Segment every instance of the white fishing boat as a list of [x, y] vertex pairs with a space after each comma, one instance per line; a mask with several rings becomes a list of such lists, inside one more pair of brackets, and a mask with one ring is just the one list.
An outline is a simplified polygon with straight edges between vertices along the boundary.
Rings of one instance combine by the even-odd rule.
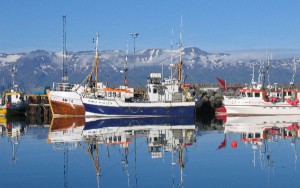
[[[64, 36], [62, 58], [63, 69], [62, 82], [58, 83], [55, 82], [50, 90], [49, 89], [46, 91], [52, 114], [53, 117], [74, 116], [83, 116], [85, 115], [85, 111], [84, 106], [82, 103], [80, 94], [84, 91], [83, 87], [78, 84], [76, 84], [68, 83], [67, 68], [65, 67], [65, 63], [67, 58], [66, 49], [66, 43], [65, 38]], [[66, 17], [67, 16], [63, 16], [64, 26], [65, 27]], [[65, 28], [63, 30], [63, 34], [65, 37]]]
[[[80, 92], [84, 89], [77, 84], [65, 83], [53, 83], [53, 85], [51, 89], [46, 91], [48, 98], [53, 117], [72, 116], [84, 116], [85, 114], [85, 109], [83, 104], [81, 100], [81, 97]], [[78, 87], [82, 88], [78, 91], [77, 89]]]
[[[298, 90], [284, 90], [273, 92], [269, 92], [265, 90], [258, 88], [257, 89], [253, 88], [244, 88], [240, 90], [240, 95], [236, 96], [224, 96], [223, 103], [226, 111], [222, 111], [216, 110], [217, 114], [220, 113], [224, 113], [224, 112], [228, 115], [239, 115], [243, 116], [260, 115], [300, 115], [300, 110], [299, 101], [297, 97], [300, 93]], [[274, 94], [272, 97], [272, 93]]]
[[[239, 90], [239, 94], [235, 96], [225, 95], [222, 108], [216, 109], [217, 114], [238, 115], [242, 116], [261, 115], [300, 115], [300, 108], [298, 96], [300, 96], [300, 90], [294, 89], [293, 87], [294, 83], [292, 78], [290, 88], [286, 89], [279, 89], [276, 83], [272, 86], [265, 88], [261, 79], [256, 83], [254, 80], [254, 67], [252, 76], [253, 74], [251, 85], [243, 88]], [[295, 70], [293, 77], [294, 79]], [[260, 77], [262, 77], [260, 73]]]

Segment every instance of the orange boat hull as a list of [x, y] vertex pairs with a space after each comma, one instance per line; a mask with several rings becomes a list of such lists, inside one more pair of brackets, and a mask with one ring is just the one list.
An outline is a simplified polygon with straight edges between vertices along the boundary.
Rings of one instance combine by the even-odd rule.
[[57, 101], [53, 101], [52, 99], [51, 104], [52, 112], [54, 116], [84, 116], [85, 114], [85, 107], [83, 105], [79, 105], [62, 102]]

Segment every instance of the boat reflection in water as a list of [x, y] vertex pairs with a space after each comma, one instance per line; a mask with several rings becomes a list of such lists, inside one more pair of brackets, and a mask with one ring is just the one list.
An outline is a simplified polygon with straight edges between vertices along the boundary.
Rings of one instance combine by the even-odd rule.
[[[253, 158], [252, 162], [255, 167], [256, 163], [256, 158], [258, 157], [260, 161], [261, 168], [264, 169], [264, 164], [265, 164], [269, 167], [273, 166], [275, 162], [272, 158], [272, 148], [276, 147], [276, 150], [278, 150], [281, 142], [290, 141], [292, 148], [292, 152], [294, 156], [295, 168], [297, 160], [296, 142], [300, 134], [299, 130], [300, 116], [290, 115], [292, 116], [266, 116], [244, 117], [233, 117], [221, 118], [226, 121], [224, 125], [225, 141], [229, 134], [240, 133], [240, 141], [246, 145], [250, 145], [253, 152]], [[237, 147], [237, 141], [234, 140], [230, 143], [233, 148]], [[267, 163], [262, 163], [265, 159]]]
[[[123, 171], [127, 174], [128, 181], [128, 185], [130, 188], [129, 161], [129, 157], [134, 157], [134, 172], [135, 186], [138, 187], [137, 162], [137, 139], [146, 139], [148, 149], [152, 159], [161, 158], [165, 157], [165, 152], [170, 152], [172, 159], [172, 170], [174, 165], [178, 164], [180, 168], [180, 185], [183, 186], [183, 172], [187, 158], [187, 147], [196, 142], [195, 127], [195, 122], [193, 118], [162, 118], [114, 118], [110, 119], [74, 118], [54, 118], [52, 121], [49, 133], [48, 141], [55, 144], [55, 149], [58, 146], [66, 151], [66, 145], [72, 146], [72, 150], [79, 146], [90, 158], [95, 166], [98, 186], [100, 186], [100, 179], [102, 172], [100, 165], [101, 164], [105, 166], [106, 161], [99, 161], [99, 155], [106, 154], [110, 159], [110, 154], [109, 149], [119, 145], [122, 156]], [[107, 152], [103, 153], [99, 152], [99, 146], [105, 146]], [[130, 146], [132, 151], [128, 150]], [[134, 152], [134, 156], [130, 154]]]
[[7, 137], [10, 144], [11, 144], [12, 152], [11, 161], [14, 163], [16, 163], [18, 158], [17, 157], [17, 148], [20, 143], [21, 137], [21, 135], [25, 133], [27, 130], [27, 126], [28, 124], [25, 117], [15, 117], [12, 119], [8, 117], [0, 117], [0, 137]]

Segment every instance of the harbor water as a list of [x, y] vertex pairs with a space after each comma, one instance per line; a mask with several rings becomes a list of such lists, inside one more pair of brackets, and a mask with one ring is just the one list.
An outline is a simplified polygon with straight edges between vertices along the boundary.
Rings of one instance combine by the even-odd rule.
[[[244, 132], [226, 131], [226, 126], [256, 126], [252, 121], [257, 118], [238, 119], [222, 118], [210, 124], [204, 124], [193, 117], [176, 117], [172, 118], [116, 118], [112, 119], [70, 118], [55, 118], [48, 124], [33, 124], [26, 118], [1, 118], [0, 154], [1, 174], [1, 187], [123, 187], [259, 187], [299, 187], [300, 166], [298, 160], [299, 149], [297, 145], [299, 141], [297, 128], [289, 135], [273, 134], [261, 139], [247, 140], [242, 136]], [[290, 125], [295, 125], [298, 121], [297, 117], [277, 117]], [[262, 122], [272, 122], [266, 126], [277, 127], [276, 121], [261, 117]], [[285, 126], [281, 124], [276, 130], [280, 131]]]

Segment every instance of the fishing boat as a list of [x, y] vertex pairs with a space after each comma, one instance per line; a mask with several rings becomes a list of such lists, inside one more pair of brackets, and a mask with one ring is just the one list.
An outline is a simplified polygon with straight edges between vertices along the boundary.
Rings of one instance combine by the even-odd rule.
[[4, 91], [0, 97], [0, 116], [10, 116], [21, 115], [25, 115], [26, 111], [28, 107], [28, 103], [26, 102], [24, 97], [25, 95], [23, 91], [21, 90], [17, 84], [16, 85], [14, 79], [16, 72], [16, 67], [13, 67], [11, 71], [12, 79], [12, 88], [8, 89], [9, 90]]
[[[88, 78], [90, 78], [87, 86], [89, 86], [88, 93], [86, 92], [82, 97], [82, 101], [85, 108], [85, 115], [88, 116], [159, 116], [195, 116], [195, 103], [194, 99], [189, 92], [181, 87], [183, 83], [182, 74], [182, 67], [183, 63], [181, 56], [173, 74], [168, 78], [163, 78], [161, 73], [151, 73], [147, 79], [146, 92], [139, 98], [134, 98], [135, 94], [134, 89], [127, 86], [128, 81], [125, 74], [124, 85], [117, 88], [109, 88], [98, 82], [98, 66], [99, 58], [98, 47], [96, 46], [96, 51], [94, 67]], [[96, 44], [98, 44], [98, 38], [97, 36]], [[174, 77], [178, 74], [177, 78]], [[101, 86], [99, 90], [99, 85]]]
[[225, 113], [228, 115], [238, 115], [242, 116], [261, 115], [300, 115], [300, 110], [299, 101], [297, 97], [300, 93], [300, 91], [296, 90], [286, 90], [270, 91], [264, 90], [260, 88], [255, 88], [244, 88], [240, 90], [240, 94], [237, 96], [224, 96], [223, 105], [224, 103], [223, 109], [219, 109], [215, 112], [220, 113]]
[[77, 84], [65, 83], [61, 82], [63, 83], [53, 83], [52, 89], [46, 91], [48, 98], [52, 114], [53, 117], [74, 116], [84, 116], [85, 114], [85, 108], [81, 100], [81, 95], [79, 94], [82, 89], [81, 90], [77, 90], [78, 87], [81, 87]]
[[2, 94], [2, 97], [0, 97], [1, 101], [0, 110], [0, 116], [8, 116], [21, 115], [25, 115], [26, 111], [28, 107], [28, 103], [24, 100], [24, 93], [20, 91], [10, 90], [10, 92], [6, 92]]
[[[83, 104], [82, 103], [80, 94], [83, 92], [83, 88], [79, 84], [67, 83], [68, 79], [67, 70], [65, 63], [67, 58], [66, 45], [65, 37], [64, 38], [63, 45], [62, 59], [63, 69], [62, 82], [54, 82], [51, 89], [46, 90], [50, 107], [52, 114], [53, 117], [76, 116], [84, 116], [85, 114], [85, 109]], [[65, 27], [66, 18], [67, 17], [63, 16], [64, 26]], [[65, 28], [63, 28], [63, 35], [65, 36], [65, 32]]]
[[[257, 82], [254, 81], [254, 69], [253, 67], [252, 81], [250, 85], [240, 89], [238, 95], [233, 96], [229, 95], [224, 95], [223, 106], [216, 110], [216, 114], [236, 115], [242, 116], [263, 115], [300, 115], [300, 108], [298, 96], [300, 96], [300, 90], [295, 89], [293, 79], [290, 83], [290, 87], [286, 89], [278, 88], [276, 83], [271, 86], [270, 84], [265, 88], [261, 79]], [[295, 71], [293, 77], [294, 79]], [[260, 77], [262, 77], [260, 73]]]

